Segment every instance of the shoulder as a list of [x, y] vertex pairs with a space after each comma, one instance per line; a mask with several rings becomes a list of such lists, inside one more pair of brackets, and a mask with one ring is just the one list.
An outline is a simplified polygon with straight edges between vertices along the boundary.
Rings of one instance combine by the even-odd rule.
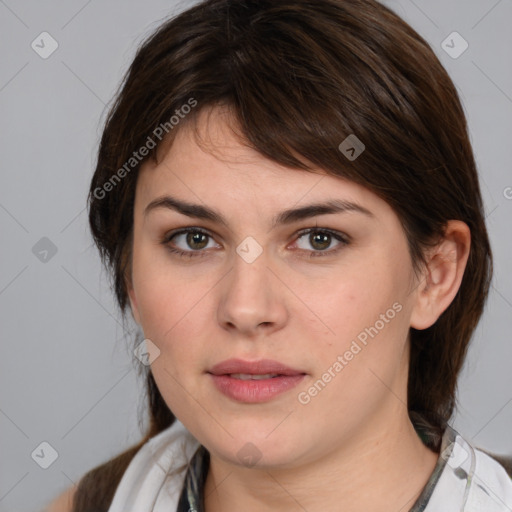
[[109, 512], [123, 512], [127, 510], [147, 510], [147, 503], [158, 503], [162, 509], [176, 510], [188, 463], [200, 444], [178, 419], [168, 428], [149, 440], [139, 451], [128, 466], [116, 490]]
[[481, 452], [482, 452], [490, 457], [494, 460], [498, 462], [506, 471], [510, 478], [512, 479], [512, 456], [501, 455], [490, 452], [481, 448], [476, 448]]
[[44, 512], [72, 512], [73, 498], [75, 494], [76, 490], [76, 486], [72, 486], [56, 498], [49, 504], [48, 504], [44, 510]]
[[509, 510], [512, 506], [512, 478], [507, 472], [505, 468], [496, 460], [479, 448], [474, 448], [475, 460], [475, 466], [473, 476], [473, 481], [468, 494], [468, 505], [471, 504], [471, 510], [483, 510], [490, 512], [499, 512]]
[[512, 512], [512, 479], [503, 466], [496, 460], [456, 432], [452, 427], [448, 426], [443, 435], [439, 464], [440, 472], [439, 476], [425, 512], [437, 512], [441, 510], [464, 510], [464, 512]]

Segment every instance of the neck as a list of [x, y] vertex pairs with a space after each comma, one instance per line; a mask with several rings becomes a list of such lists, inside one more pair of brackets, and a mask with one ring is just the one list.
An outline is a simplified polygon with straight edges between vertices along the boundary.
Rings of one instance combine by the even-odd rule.
[[427, 448], [418, 436], [404, 407], [401, 403], [387, 418], [369, 422], [348, 442], [342, 443], [322, 458], [306, 464], [284, 469], [261, 469], [240, 467], [225, 461], [210, 453], [210, 464], [205, 484], [205, 512], [217, 512], [229, 510], [243, 510], [247, 512], [296, 511], [302, 509], [311, 512], [330, 510], [343, 510], [347, 512], [367, 512], [373, 510], [396, 512], [396, 510], [408, 511], [421, 493], [433, 471], [439, 455]]

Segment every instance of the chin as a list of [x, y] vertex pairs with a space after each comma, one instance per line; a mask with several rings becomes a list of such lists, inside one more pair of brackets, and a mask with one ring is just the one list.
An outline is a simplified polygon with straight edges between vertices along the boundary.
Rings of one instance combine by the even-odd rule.
[[238, 430], [235, 439], [230, 438], [223, 443], [217, 443], [213, 440], [207, 448], [229, 463], [251, 468], [268, 469], [280, 467], [285, 468], [294, 462], [299, 454], [299, 450], [304, 448], [298, 440], [294, 441], [284, 430], [279, 436], [277, 432], [267, 435], [272, 429], [268, 430], [260, 435], [254, 435], [254, 426], [245, 430]]

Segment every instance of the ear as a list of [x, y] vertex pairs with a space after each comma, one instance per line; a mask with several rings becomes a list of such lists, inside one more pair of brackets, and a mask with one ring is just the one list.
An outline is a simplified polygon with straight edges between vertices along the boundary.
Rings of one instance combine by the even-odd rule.
[[134, 289], [130, 279], [126, 284], [132, 315], [135, 321], [139, 326], [140, 324], [140, 316], [138, 308], [137, 301]]
[[452, 302], [459, 289], [469, 255], [471, 240], [470, 228], [464, 222], [457, 220], [449, 220], [446, 225], [444, 237], [435, 248], [430, 251], [428, 263], [422, 278], [414, 291], [415, 295], [414, 305], [411, 314], [411, 327], [421, 330], [432, 326]]

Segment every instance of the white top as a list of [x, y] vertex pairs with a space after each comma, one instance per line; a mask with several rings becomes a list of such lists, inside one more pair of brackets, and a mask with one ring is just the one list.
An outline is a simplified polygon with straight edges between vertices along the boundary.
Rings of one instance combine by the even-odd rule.
[[[512, 512], [512, 480], [500, 464], [485, 453], [469, 444], [452, 427], [447, 427], [442, 439], [441, 452], [436, 467], [421, 495], [411, 511], [415, 512]], [[119, 484], [108, 512], [176, 512], [187, 472], [187, 466], [200, 445], [180, 421], [176, 420], [172, 425], [148, 441], [137, 453], [128, 466]], [[173, 475], [169, 473], [177, 469]]]

